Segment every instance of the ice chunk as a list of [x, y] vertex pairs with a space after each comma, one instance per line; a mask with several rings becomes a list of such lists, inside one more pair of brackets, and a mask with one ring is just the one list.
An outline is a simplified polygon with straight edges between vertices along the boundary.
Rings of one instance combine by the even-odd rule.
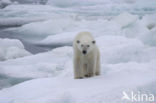
[[4, 89], [0, 91], [0, 102], [5, 103], [11, 103], [9, 102], [18, 103], [49, 103], [53, 102], [54, 103], [61, 103], [65, 102], [70, 103], [98, 103], [98, 101], [111, 103], [115, 102], [124, 103], [126, 102], [121, 100], [122, 95], [122, 91], [128, 90], [129, 91], [139, 91], [141, 87], [151, 93], [155, 93], [152, 91], [156, 91], [155, 88], [152, 89], [147, 86], [154, 86], [156, 81], [155, 72], [156, 72], [154, 68], [155, 67], [155, 63], [156, 61], [152, 61], [148, 63], [138, 63], [132, 62], [128, 63], [124, 63], [113, 65], [105, 65], [111, 70], [105, 74], [102, 73], [101, 76], [99, 76], [91, 78], [78, 80], [73, 79], [73, 77], [69, 77], [47, 78], [43, 78], [31, 80], [17, 85], [9, 88]]
[[4, 54], [5, 56], [5, 51], [2, 49], [0, 49], [0, 62], [1, 60], [5, 60]]
[[25, 4], [21, 5], [17, 5], [13, 4], [14, 5], [10, 5], [5, 8], [1, 10], [0, 11], [0, 15], [1, 17], [0, 22], [0, 26], [19, 26], [32, 22], [41, 21], [46, 20], [53, 17], [54, 16], [55, 16], [59, 15], [53, 12], [53, 7], [46, 5], [23, 5]]
[[71, 45], [74, 39], [74, 37], [79, 33], [77, 32], [65, 32], [67, 33], [62, 33], [54, 35], [49, 36], [41, 41], [39, 44], [44, 45]]
[[155, 46], [156, 46], [156, 27], [153, 28], [153, 29], [146, 33], [142, 36], [140, 37], [143, 42], [148, 45]]
[[[11, 60], [4, 62], [0, 63], [0, 67], [1, 69], [0, 73], [8, 76], [20, 78], [33, 78], [57, 76], [61, 74], [64, 70], [64, 66], [66, 62], [64, 61], [73, 60], [71, 59], [72, 55], [72, 48], [70, 47], [61, 47], [59, 48], [58, 48], [48, 52], [25, 57], [12, 60]], [[26, 72], [24, 74], [20, 73], [22, 72]], [[63, 51], [65, 52], [62, 52]]]
[[67, 19], [63, 18], [65, 19], [58, 19], [50, 20], [42, 22], [39, 22], [27, 24], [23, 26], [20, 28], [19, 27], [19, 32], [26, 33], [24, 34], [31, 35], [36, 35], [43, 36], [52, 35], [63, 32], [64, 31], [68, 31], [68, 30], [73, 28], [74, 26], [74, 24], [72, 20], [71, 19]]
[[30, 53], [24, 49], [21, 49], [15, 46], [13, 47], [11, 47], [6, 50], [6, 55], [5, 59], [7, 60], [8, 59], [15, 59], [16, 58], [25, 56], [30, 55]]
[[114, 18], [114, 21], [122, 27], [120, 28], [123, 28], [131, 25], [137, 21], [138, 20], [138, 16], [137, 15], [133, 15], [129, 13], [125, 12], [126, 13], [121, 13], [121, 14]]
[[0, 39], [0, 56], [1, 54], [0, 59], [1, 60], [13, 59], [17, 58], [30, 55], [32, 53], [29, 53], [29, 52], [25, 50], [23, 45], [19, 40], [13, 39]]
[[3, 8], [11, 4], [12, 2], [9, 0], [1, 0], [0, 3], [0, 8]]
[[[43, 77], [56, 76], [60, 74], [58, 73], [62, 73], [65, 75], [69, 74], [66, 71], [71, 72], [72, 68], [72, 63], [73, 51], [72, 47], [59, 47], [61, 48], [57, 48], [49, 52], [39, 54], [32, 56], [21, 58], [14, 60], [6, 62], [1, 63], [1, 68], [2, 68], [1, 72], [2, 74], [6, 74], [10, 76], [21, 77], [27, 77], [34, 78]], [[135, 39], [130, 39], [120, 36], [101, 36], [96, 38], [97, 44], [99, 46], [101, 54], [101, 57], [102, 63], [108, 63], [112, 64], [117, 63], [123, 63], [131, 61], [142, 62], [148, 61], [152, 58], [155, 58], [151, 55], [154, 55], [153, 51], [155, 50], [155, 49], [144, 52], [144, 46], [139, 40]], [[21, 70], [26, 72], [24, 73], [26, 74], [21, 74]], [[67, 70], [64, 69], [65, 67], [68, 68]], [[11, 67], [12, 69], [12, 70], [10, 69]]]
[[[48, 36], [44, 39], [39, 42], [40, 45], [72, 45], [72, 43], [74, 39], [74, 38], [78, 33], [83, 31], [87, 31], [91, 32], [94, 37], [99, 37], [103, 35], [115, 35], [117, 36], [122, 34], [120, 27], [118, 27], [118, 26], [115, 22], [104, 20], [85, 20], [81, 21], [74, 21], [75, 27], [71, 27], [75, 29], [74, 30], [69, 28], [72, 28], [70, 27], [65, 27], [70, 29], [68, 29], [63, 31], [63, 32]], [[50, 31], [49, 32], [50, 34]]]
[[142, 19], [141, 21], [143, 25], [144, 25], [150, 30], [156, 26], [156, 23], [155, 18], [156, 20], [156, 15], [145, 15]]
[[0, 45], [2, 45], [0, 47], [5, 48], [11, 47], [12, 46], [16, 46], [22, 49], [25, 47], [23, 45], [19, 40], [15, 39], [6, 39], [8, 38], [4, 39], [1, 38], [0, 41], [1, 41]]
[[149, 32], [148, 28], [146, 27], [142, 21], [143, 20], [137, 20], [135, 23], [128, 27], [122, 29], [123, 35], [129, 38], [138, 38], [138, 40], [140, 36], [141, 38], [144, 34]]
[[144, 46], [142, 42], [136, 39], [130, 39], [120, 36], [102, 36], [97, 38], [97, 44], [98, 44], [101, 51], [102, 59], [103, 62], [108, 63], [116, 63], [132, 61], [144, 61], [140, 58], [141, 59], [137, 59], [141, 56], [138, 54], [142, 54], [142, 52], [144, 48]]

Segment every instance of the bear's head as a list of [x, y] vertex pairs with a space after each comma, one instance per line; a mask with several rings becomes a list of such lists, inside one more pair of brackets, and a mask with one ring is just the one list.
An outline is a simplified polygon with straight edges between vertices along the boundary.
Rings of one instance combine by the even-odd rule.
[[91, 51], [92, 51], [95, 46], [95, 40], [84, 41], [84, 40], [81, 41], [79, 40], [76, 41], [78, 49], [80, 50], [83, 55], [85, 55], [89, 53]]

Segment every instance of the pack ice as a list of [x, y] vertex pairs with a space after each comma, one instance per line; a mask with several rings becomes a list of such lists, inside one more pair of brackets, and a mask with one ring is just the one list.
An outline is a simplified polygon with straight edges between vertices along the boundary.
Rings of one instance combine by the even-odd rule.
[[[67, 46], [62, 46], [44, 53], [40, 53], [33, 55], [26, 56], [14, 59], [11, 59], [0, 62], [0, 74], [2, 74], [10, 77], [23, 78], [31, 78], [31, 80], [26, 81], [16, 85], [6, 88], [0, 89], [0, 103], [128, 103], [131, 101], [121, 100], [123, 91], [130, 91], [147, 93], [151, 93], [156, 95], [156, 67], [156, 54], [155, 56], [156, 48], [156, 28], [154, 19], [156, 16], [151, 14], [152, 15], [146, 15], [141, 18], [133, 14], [124, 12], [108, 20], [100, 18], [92, 19], [87, 19], [68, 16], [63, 19], [55, 17], [54, 16], [55, 20], [51, 19], [44, 21], [30, 23], [23, 26], [12, 30], [18, 32], [27, 40], [26, 36], [32, 37], [31, 41], [36, 43], [45, 45], [56, 44], [70, 44]], [[100, 49], [101, 55], [101, 75], [92, 78], [78, 79], [73, 79], [73, 50], [71, 45], [73, 39], [77, 32], [86, 30], [92, 32], [95, 38]], [[24, 48], [21, 43], [17, 43], [19, 48]], [[60, 0], [54, 3], [56, 7]], [[38, 39], [34, 39], [35, 36], [40, 38]], [[47, 24], [49, 27], [45, 28]], [[65, 6], [69, 6], [66, 3]], [[61, 25], [62, 22], [65, 25]]]

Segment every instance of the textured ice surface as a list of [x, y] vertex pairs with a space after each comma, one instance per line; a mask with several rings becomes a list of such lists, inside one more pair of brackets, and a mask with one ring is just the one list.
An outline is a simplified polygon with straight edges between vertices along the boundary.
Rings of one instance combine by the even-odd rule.
[[118, 23], [116, 24], [118, 24], [122, 27], [121, 28], [127, 27], [125, 26], [129, 26], [136, 22], [138, 18], [136, 15], [132, 15], [128, 13], [123, 13], [121, 14], [116, 17], [115, 17], [114, 21]]
[[20, 26], [24, 24], [31, 23], [29, 22], [41, 21], [45, 20], [53, 16], [54, 14], [57, 15], [56, 13], [53, 13], [53, 7], [41, 5], [20, 5], [12, 4], [14, 5], [10, 5], [3, 9], [0, 9], [0, 18], [1, 16], [0, 22], [0, 26]]
[[98, 16], [101, 15], [108, 16], [112, 15], [116, 15], [123, 12], [127, 11], [135, 14], [144, 15], [146, 13], [154, 13], [156, 9], [155, 5], [156, 3], [156, 1], [155, 0], [151, 0], [150, 2], [147, 0], [114, 0], [78, 0], [80, 1], [74, 0], [63, 0], [65, 1], [57, 0], [49, 0], [47, 4], [51, 5], [55, 7], [55, 6], [60, 8], [60, 10], [68, 12], [80, 13], [82, 15]]
[[[80, 1], [74, 0], [48, 0], [47, 5], [32, 5], [34, 4], [28, 5], [23, 5], [13, 4], [8, 6], [0, 11], [0, 17], [5, 19], [5, 26], [8, 26], [21, 25], [32, 22], [32, 18], [35, 22], [34, 18], [38, 17], [38, 21], [40, 21], [40, 19], [48, 19], [53, 17], [53, 16], [62, 14], [61, 18], [62, 17], [64, 17], [66, 15], [75, 15], [85, 17], [90, 17], [94, 18], [96, 17], [105, 18], [109, 18], [117, 15], [124, 12], [128, 12], [134, 14], [138, 14], [136, 15], [142, 16], [146, 14], [153, 14], [156, 10], [156, 6], [155, 8], [156, 2], [155, 0], [150, 0], [150, 2], [147, 0], [136, 0], [138, 1], [132, 0], [78, 0]], [[15, 21], [17, 22], [10, 22], [9, 18]], [[0, 27], [1, 25], [3, 26], [4, 25], [1, 21], [0, 23]], [[7, 17], [9, 21], [7, 23]]]
[[[71, 77], [71, 75], [69, 76], [53, 78], [46, 78], [36, 79], [19, 84], [10, 88], [4, 89], [0, 91], [0, 102], [7, 103], [32, 103], [36, 102], [41, 103], [61, 103], [65, 102], [70, 103], [100, 103], [98, 102], [112, 103], [116, 102], [123, 103], [128, 103], [128, 101], [121, 101], [122, 93], [122, 91], [132, 91], [132, 90], [137, 93], [138, 89], [139, 91], [146, 90], [145, 92], [150, 93], [155, 93], [155, 87], [154, 87], [156, 83], [155, 72], [156, 72], [154, 67], [151, 66], [155, 66], [155, 61], [152, 61], [148, 63], [136, 63], [134, 62], [124, 63], [113, 65], [105, 65], [109, 69], [105, 75], [103, 72], [101, 76], [85, 79], [76, 80]], [[68, 67], [68, 69], [72, 69], [72, 67]]]
[[9, 0], [1, 0], [0, 3], [0, 9], [5, 7], [11, 4], [12, 2]]
[[[156, 0], [147, 1], [149, 0], [98, 0], [82, 0], [78, 3], [74, 0], [64, 0], [64, 3], [59, 0], [49, 0], [49, 6], [33, 5], [12, 5], [0, 11], [1, 18], [8, 20], [10, 16], [16, 17], [13, 19], [23, 18], [23, 20], [36, 18], [44, 18], [45, 21], [33, 22], [14, 29], [8, 29], [5, 31], [13, 32], [12, 34], [20, 37], [25, 40], [41, 45], [71, 45], [74, 37], [80, 31], [90, 31], [96, 39], [96, 42], [99, 47], [101, 55], [101, 75], [96, 77], [77, 80], [73, 79], [73, 51], [72, 46], [66, 46], [57, 48], [44, 53], [39, 53], [35, 55], [27, 56], [15, 59], [11, 59], [0, 62], [0, 77], [3, 78], [0, 82], [3, 87], [13, 86], [11, 87], [2, 89], [0, 92], [0, 103], [74, 103], [130, 103], [127, 101], [121, 101], [122, 91], [129, 91], [133, 90], [135, 92], [152, 93], [156, 96], [156, 87], [155, 89], [156, 81], [156, 54], [155, 56], [156, 48], [156, 42], [155, 11]], [[24, 79], [34, 79], [12, 86], [13, 85], [19, 82], [16, 81]], [[16, 51], [16, 47], [10, 47], [8, 54], [12, 55], [12, 51]], [[18, 48], [22, 45], [18, 44]], [[4, 53], [2, 49], [0, 53]]]
[[[140, 40], [144, 43], [151, 45], [155, 45], [154, 42], [154, 36], [152, 37], [150, 42], [153, 42], [151, 43], [146, 43], [146, 35], [150, 34], [153, 30], [154, 31], [155, 26], [155, 22], [154, 19], [155, 15], [144, 16], [142, 19], [139, 19], [137, 15], [133, 15], [128, 13], [123, 13], [119, 15], [110, 20], [102, 19], [97, 19], [99, 20], [93, 19], [83, 19], [81, 18], [80, 20], [75, 17], [69, 17], [71, 16], [64, 17], [64, 19], [56, 17], [53, 18], [53, 19], [41, 22], [30, 23], [16, 29], [13, 29], [13, 31], [19, 35], [24, 39], [38, 44], [45, 45], [68, 44], [72, 45], [72, 41], [75, 36], [77, 32], [82, 31], [91, 31], [94, 37], [98, 37], [104, 35], [124, 36], [130, 38], [136, 38]], [[154, 33], [152, 33], [152, 35], [156, 34]], [[147, 37], [150, 38], [151, 36]], [[63, 22], [63, 26], [62, 24]]]
[[13, 39], [0, 39], [0, 59], [1, 61], [5, 60], [18, 58], [21, 57], [30, 55], [32, 53], [29, 53], [29, 52], [25, 50], [23, 45], [19, 40]]
[[[45, 77], [54, 76], [61, 74], [61, 71], [64, 70], [64, 66], [66, 62], [72, 58], [72, 48], [70, 47], [61, 47], [45, 53], [40, 53], [35, 55], [29, 56], [26, 57], [13, 60], [5, 61], [1, 63], [0, 64], [1, 71], [0, 72], [2, 74], [9, 75], [7, 76], [26, 78], [26, 77], [31, 78]], [[21, 74], [21, 72], [26, 72], [23, 74]], [[63, 50], [66, 52], [62, 53], [62, 51]]]

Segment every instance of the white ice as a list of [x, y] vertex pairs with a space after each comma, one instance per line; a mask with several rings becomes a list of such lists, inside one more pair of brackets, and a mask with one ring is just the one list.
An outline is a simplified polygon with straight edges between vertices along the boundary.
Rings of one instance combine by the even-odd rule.
[[[122, 91], [143, 91], [147, 93], [151, 93], [155, 94], [156, 77], [155, 76], [156, 71], [155, 68], [156, 64], [155, 47], [145, 47], [142, 42], [136, 39], [129, 39], [125, 37], [121, 36], [105, 36], [101, 36], [96, 38], [97, 42], [101, 52], [101, 66], [102, 72], [100, 76], [78, 80], [73, 79], [73, 62], [72, 64], [73, 52], [72, 47], [61, 47], [45, 53], [42, 53], [22, 58], [20, 58], [3, 62], [0, 63], [1, 67], [1, 73], [13, 77], [21, 77], [38, 78], [42, 79], [36, 79], [25, 82], [7, 89], [0, 90], [0, 102], [7, 103], [32, 103], [36, 102], [41, 103], [60, 103], [64, 102], [71, 103], [96, 103], [103, 102], [110, 103], [117, 102], [124, 103], [128, 103], [128, 101], [121, 101]], [[44, 77], [54, 77], [52, 78], [42, 78]]]
[[[148, 63], [138, 63], [134, 62], [124, 63], [112, 65], [104, 65], [107, 66], [103, 68], [103, 70], [108, 69], [107, 73], [102, 72], [101, 76], [85, 79], [77, 80], [73, 79], [71, 75], [70, 76], [66, 76], [54, 78], [44, 78], [31, 80], [12, 87], [11, 88], [7, 88], [0, 91], [0, 102], [5, 103], [36, 103], [100, 103], [98, 102], [107, 103], [112, 103], [116, 102], [123, 103], [127, 103], [130, 101], [121, 101], [122, 94], [122, 90], [128, 92], [133, 91], [137, 93], [137, 91], [143, 91], [147, 93], [155, 93], [155, 87], [156, 83], [155, 72], [156, 72], [154, 67], [155, 65], [155, 61], [152, 61]], [[72, 69], [72, 67], [69, 67], [65, 69]], [[148, 88], [153, 88], [151, 89]]]
[[[0, 26], [5, 24], [5, 26], [13, 26], [26, 24], [31, 22], [38, 21], [52, 18], [53, 16], [62, 14], [63, 15], [59, 17], [63, 17], [66, 15], [73, 15], [93, 17], [99, 16], [100, 17], [108, 17], [115, 16], [119, 14], [127, 11], [134, 14], [141, 15], [141, 16], [145, 14], [153, 14], [156, 10], [156, 6], [155, 8], [156, 2], [155, 0], [150, 0], [150, 2], [147, 1], [149, 0], [136, 0], [138, 1], [132, 0], [78, 0], [80, 1], [74, 0], [63, 0], [65, 1], [57, 0], [48, 0], [47, 5], [33, 5], [35, 4], [24, 5], [13, 3], [13, 4], [6, 7], [4, 9], [0, 9], [0, 13], [1, 19], [4, 18], [5, 22], [0, 21]], [[27, 1], [25, 0], [27, 2], [32, 2], [32, 0]], [[10, 1], [8, 0], [0, 0], [3, 1]], [[38, 20], [33, 20], [36, 19], [37, 19], [38, 17]], [[17, 1], [21, 1], [23, 0], [19, 0]], [[33, 1], [36, 2], [36, 1], [37, 0]], [[8, 22], [7, 20], [8, 18]]]
[[13, 59], [26, 56], [31, 55], [31, 53], [30, 53], [26, 50], [25, 50], [23, 45], [19, 40], [13, 39], [0, 39], [0, 61], [8, 60], [9, 59]]
[[[64, 0], [67, 2], [60, 2], [60, 0], [49, 0], [48, 4], [52, 6], [45, 6], [37, 5], [39, 6], [18, 5], [16, 8], [15, 5], [9, 6], [3, 11], [3, 15], [5, 10], [11, 12], [4, 14], [10, 16], [12, 13], [11, 8], [18, 12], [14, 13], [19, 14], [18, 16], [24, 17], [28, 14], [28, 17], [36, 17], [36, 14], [32, 14], [37, 11], [38, 16], [42, 17], [39, 12], [42, 11], [40, 8], [43, 7], [43, 11], [45, 15], [46, 20], [37, 22], [30, 23], [18, 28], [8, 29], [15, 32], [26, 40], [42, 45], [68, 45], [70, 46], [65, 46], [54, 49], [47, 52], [26, 56], [19, 58], [6, 60], [0, 63], [0, 74], [14, 78], [29, 78], [33, 79], [8, 88], [3, 88], [0, 92], [0, 103], [129, 103], [129, 101], [121, 101], [122, 91], [126, 91], [129, 92], [133, 90], [135, 92], [139, 91], [143, 92], [156, 94], [156, 75], [156, 54], [155, 56], [156, 48], [156, 31], [155, 14], [141, 16], [137, 14], [138, 12], [142, 14], [149, 13], [155, 8], [155, 1], [148, 3], [147, 0], [142, 0], [145, 2], [130, 0], [125, 1], [121, 0], [101, 1], [97, 2], [94, 0], [89, 2], [85, 0], [85, 4], [81, 3], [76, 5], [74, 1]], [[90, 31], [96, 39], [96, 42], [100, 49], [101, 57], [101, 75], [96, 77], [81, 79], [73, 79], [73, 54], [72, 41], [78, 31]], [[112, 11], [113, 15], [118, 15], [107, 19], [102, 16], [93, 15], [95, 14], [101, 13], [106, 9]], [[49, 12], [53, 12], [56, 10], [58, 14], [53, 14], [48, 15]], [[8, 51], [16, 51], [16, 48], [12, 47]], [[18, 47], [24, 48], [21, 43], [17, 43]], [[21, 8], [28, 13], [20, 14], [22, 9]], [[11, 47], [8, 45], [15, 43], [7, 43], [7, 47]], [[0, 53], [7, 53], [0, 49]], [[72, 14], [73, 12], [83, 15]], [[105, 9], [102, 9], [106, 2]], [[124, 11], [132, 12], [131, 14]], [[111, 3], [115, 1], [115, 5]], [[86, 10], [86, 15], [83, 11]], [[105, 12], [105, 15], [110, 15]], [[90, 12], [89, 11], [95, 10], [96, 11]], [[117, 7], [118, 9], [111, 7]], [[148, 8], [151, 7], [148, 12]], [[31, 11], [32, 8], [35, 11]], [[8, 52], [12, 54], [13, 52]], [[54, 4], [50, 3], [54, 2]]]
[[52, 7], [47, 5], [46, 6], [42, 5], [27, 5], [17, 4], [13, 4], [11, 5], [10, 5], [2, 9], [0, 9], [0, 15], [1, 17], [0, 22], [0, 26], [19, 26], [29, 23], [38, 21], [42, 21], [46, 20], [50, 18], [55, 14], [55, 16], [58, 14], [52, 12], [56, 10]]
[[[44, 77], [55, 76], [60, 74], [62, 70], [64, 70], [65, 61], [71, 60], [72, 50], [72, 48], [70, 47], [61, 47], [63, 48], [58, 48], [48, 52], [44, 53], [36, 54], [37, 55], [28, 56], [26, 57], [13, 60], [5, 61], [1, 63], [0, 62], [0, 66], [1, 70], [0, 73], [10, 76], [14, 77], [33, 78]], [[62, 50], [65, 50], [64, 54], [63, 52], [62, 54]], [[21, 74], [21, 72], [26, 72], [23, 74]]]
[[12, 4], [11, 0], [1, 0], [0, 3], [0, 9], [5, 7], [11, 4]]

